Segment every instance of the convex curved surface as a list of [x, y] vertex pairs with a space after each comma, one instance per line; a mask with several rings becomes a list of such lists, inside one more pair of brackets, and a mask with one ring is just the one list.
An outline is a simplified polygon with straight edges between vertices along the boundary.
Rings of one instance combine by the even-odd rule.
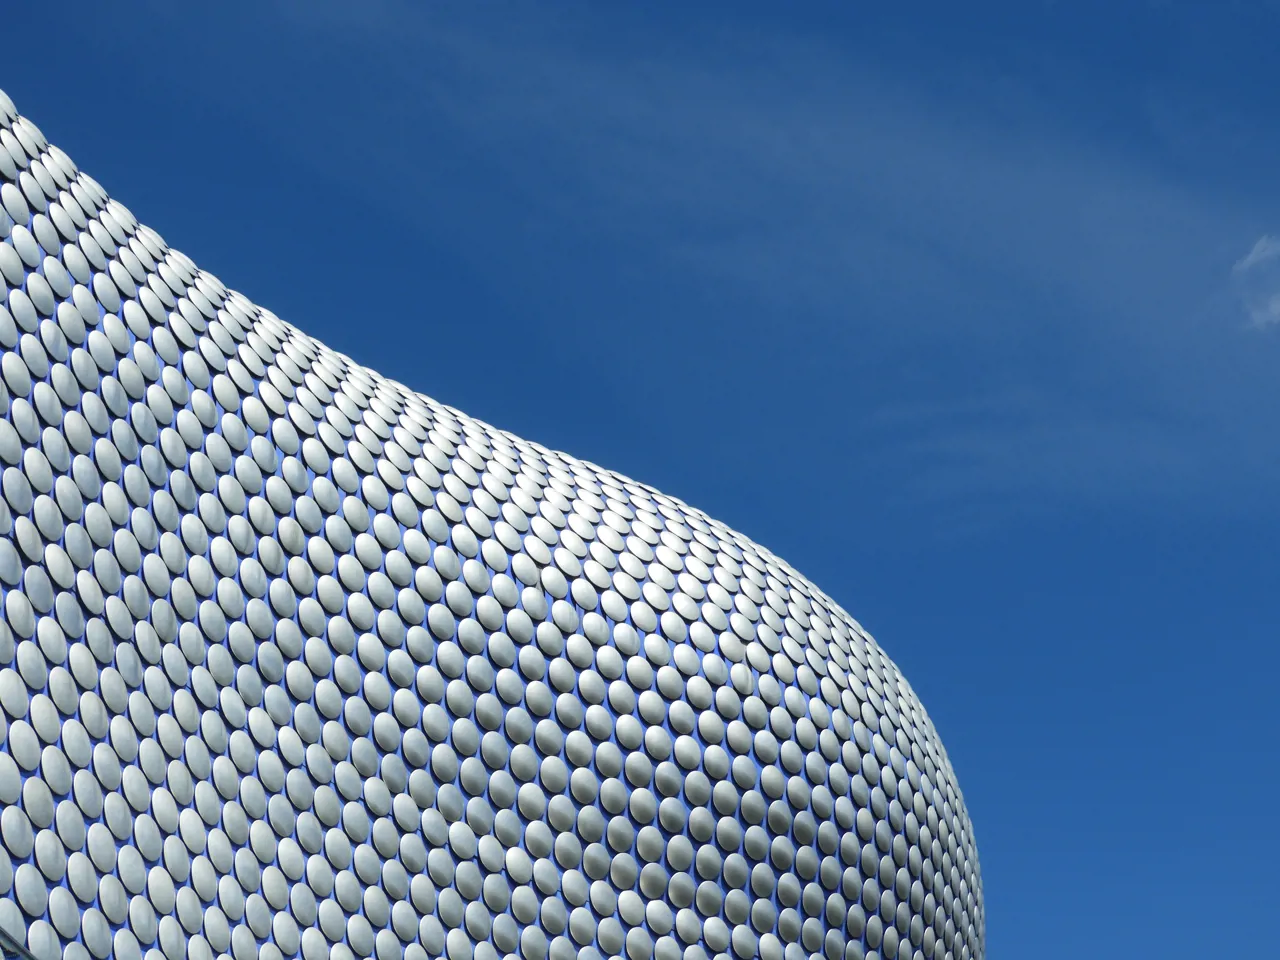
[[949, 762], [926, 712], [891, 660], [833, 600], [768, 551], [671, 496], [496, 429], [354, 364], [201, 271], [85, 176], [0, 94], [0, 800], [0, 924], [42, 960], [282, 959], [540, 960], [982, 958], [985, 919], [972, 829]]

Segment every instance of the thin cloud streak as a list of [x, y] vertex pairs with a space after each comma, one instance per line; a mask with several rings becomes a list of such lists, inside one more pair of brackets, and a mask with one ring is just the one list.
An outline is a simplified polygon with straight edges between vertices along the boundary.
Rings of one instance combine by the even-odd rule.
[[[928, 469], [928, 487], [1096, 500], [1171, 496], [1212, 504], [1204, 495], [1223, 474], [1253, 477], [1260, 488], [1280, 478], [1267, 420], [1276, 412], [1268, 390], [1274, 363], [1232, 337], [1227, 275], [1242, 237], [1258, 235], [1252, 214], [1209, 192], [1180, 185], [1118, 147], [1078, 136], [1044, 105], [990, 77], [956, 76], [965, 99], [899, 83], [885, 65], [855, 62], [817, 37], [757, 37], [733, 28], [689, 42], [638, 43], [620, 51], [592, 16], [531, 18], [510, 6], [502, 17], [441, 3], [425, 11], [390, 0], [373, 8], [287, 3], [277, 7], [299, 31], [379, 53], [380, 72], [367, 78], [369, 111], [343, 120], [343, 136], [300, 152], [301, 163], [358, 163], [371, 203], [404, 211], [409, 220], [446, 203], [463, 210], [474, 198], [444, 194], [422, 153], [441, 137], [468, 154], [542, 235], [588, 237], [648, 271], [679, 278], [726, 305], [708, 324], [735, 325], [734, 335], [809, 338], [829, 380], [845, 380], [848, 390], [815, 380], [813, 403], [846, 403], [858, 413], [829, 442], [872, 455], [893, 486], [910, 486]], [[946, 413], [920, 418], [892, 434], [877, 428], [878, 413], [909, 407], [916, 382]], [[476, 251], [486, 250], [486, 220], [451, 217]], [[1022, 397], [1006, 416], [990, 415], [987, 397]], [[368, 150], [384, 130], [396, 137], [396, 149]], [[888, 370], [914, 366], [916, 379], [895, 383]], [[295, 137], [287, 119], [271, 137]]]
[[1280, 322], [1280, 240], [1271, 235], [1263, 235], [1255, 243], [1252, 249], [1232, 267], [1233, 286], [1253, 326], [1260, 328], [1268, 327]]

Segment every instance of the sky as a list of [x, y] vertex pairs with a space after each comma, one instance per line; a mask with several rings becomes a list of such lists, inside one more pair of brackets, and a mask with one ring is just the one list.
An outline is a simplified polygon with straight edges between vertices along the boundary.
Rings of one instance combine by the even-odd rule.
[[503, 429], [642, 480], [717, 517], [785, 558], [858, 618], [903, 670], [935, 720], [964, 792], [982, 861], [989, 958], [1264, 956], [1275, 939], [1280, 645], [1280, 126], [1274, 52], [1280, 6], [1261, 2], [776, 3], [470, 2], [225, 0], [215, 5], [67, 0], [6, 8], [0, 85], [45, 134], [147, 224], [227, 284], [355, 360]]

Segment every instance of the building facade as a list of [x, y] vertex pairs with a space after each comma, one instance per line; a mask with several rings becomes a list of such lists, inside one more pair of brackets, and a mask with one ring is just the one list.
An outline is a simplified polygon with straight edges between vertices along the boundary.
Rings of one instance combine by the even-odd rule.
[[351, 960], [547, 960], [863, 960], [982, 960], [983, 895], [971, 824], [952, 769], [929, 717], [891, 659], [830, 597], [773, 554], [691, 506], [618, 474], [516, 437], [359, 366], [222, 284], [139, 222], [0, 96], [0, 929], [41, 960]]

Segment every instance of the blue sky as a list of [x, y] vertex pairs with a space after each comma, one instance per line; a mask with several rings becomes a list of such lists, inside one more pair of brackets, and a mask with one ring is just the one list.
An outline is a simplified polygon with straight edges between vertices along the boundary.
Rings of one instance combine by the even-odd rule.
[[790, 560], [869, 628], [909, 677], [938, 725], [964, 788], [982, 858], [990, 957], [1265, 955], [1274, 935], [1280, 842], [1270, 824], [1277, 788], [1280, 465], [1280, 128], [1274, 52], [1280, 9], [1269, 3], [847, 4], [266, 2], [209, 5], [70, 2], [6, 9], [0, 84], [49, 137], [165, 238], [233, 287], [357, 360], [500, 427], [641, 479], [708, 511]]

